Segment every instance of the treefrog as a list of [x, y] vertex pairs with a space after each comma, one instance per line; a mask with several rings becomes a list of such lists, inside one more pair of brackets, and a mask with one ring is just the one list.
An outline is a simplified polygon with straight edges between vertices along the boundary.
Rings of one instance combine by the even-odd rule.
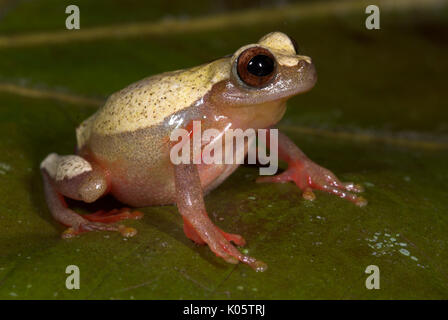
[[[280, 32], [272, 32], [262, 37], [258, 42], [241, 47], [233, 54], [196, 67], [154, 75], [132, 84], [110, 96], [103, 107], [82, 123], [76, 130], [77, 146], [75, 155], [49, 154], [40, 165], [43, 178], [46, 200], [50, 211], [55, 219], [69, 228], [63, 233], [63, 237], [71, 237], [83, 232], [98, 230], [120, 231], [127, 236], [134, 235], [136, 230], [112, 223], [123, 219], [138, 218], [142, 215], [137, 211], [125, 209], [81, 215], [68, 208], [65, 197], [90, 203], [109, 193], [123, 203], [133, 207], [176, 204], [183, 219], [183, 229], [188, 238], [199, 244], [207, 244], [215, 254], [230, 263], [244, 262], [259, 272], [265, 270], [267, 265], [261, 261], [240, 252], [236, 246], [245, 246], [245, 239], [241, 236], [223, 231], [208, 218], [203, 196], [219, 185], [237, 168], [239, 164], [173, 164], [170, 160], [170, 133], [177, 128], [189, 128], [192, 121], [200, 120], [203, 128], [213, 128], [223, 132], [230, 128], [271, 130], [285, 113], [287, 100], [291, 97], [309, 90], [315, 85], [317, 77], [315, 68], [310, 57], [299, 54], [294, 40]], [[278, 133], [278, 153], [280, 158], [288, 163], [288, 168], [278, 175], [260, 177], [257, 182], [294, 182], [303, 192], [303, 197], [308, 200], [315, 199], [313, 189], [323, 190], [349, 200], [360, 206], [367, 204], [365, 199], [354, 194], [363, 191], [361, 186], [351, 183], [343, 183], [331, 172], [314, 163], [283, 133]]]

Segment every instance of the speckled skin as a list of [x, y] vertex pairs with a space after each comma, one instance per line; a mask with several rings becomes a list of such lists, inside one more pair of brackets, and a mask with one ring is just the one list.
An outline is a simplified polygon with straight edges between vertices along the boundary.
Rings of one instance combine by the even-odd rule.
[[[157, 75], [138, 82], [112, 95], [103, 108], [81, 124], [77, 130], [78, 150], [76, 164], [85, 160], [93, 167], [77, 176], [68, 176], [65, 172], [68, 164], [61, 165], [63, 157], [48, 156], [41, 165], [44, 178], [47, 201], [51, 212], [57, 220], [71, 227], [72, 233], [94, 230], [118, 230], [114, 226], [90, 221], [67, 208], [62, 196], [92, 202], [108, 192], [122, 202], [136, 207], [176, 203], [184, 220], [184, 231], [188, 237], [198, 243], [207, 243], [217, 255], [232, 263], [242, 261], [260, 272], [266, 268], [265, 264], [242, 254], [229, 242], [244, 246], [244, 239], [240, 236], [226, 233], [211, 223], [207, 216], [202, 197], [226, 179], [239, 166], [224, 164], [172, 165], [169, 155], [172, 144], [168, 138], [175, 128], [187, 128], [193, 120], [201, 120], [202, 131], [211, 128], [223, 131], [229, 128], [256, 129], [273, 127], [282, 117], [286, 108], [286, 100], [292, 96], [312, 89], [316, 80], [316, 73], [309, 57], [297, 55], [291, 39], [282, 33], [276, 32], [264, 36], [258, 43], [245, 46], [236, 51], [232, 57], [226, 57], [198, 67]], [[338, 190], [361, 191], [352, 184], [343, 184], [328, 171], [311, 162], [286, 136], [280, 135], [280, 153], [291, 167], [281, 175], [262, 179], [274, 182], [292, 180], [304, 191], [304, 197], [310, 199], [313, 195], [311, 188], [319, 188], [331, 192]], [[250, 88], [242, 81], [236, 71], [237, 58], [243, 50], [258, 46], [269, 49], [276, 61], [275, 74], [272, 80], [262, 88]], [[340, 196], [360, 202], [359, 198], [344, 191]], [[321, 182], [312, 185], [312, 179]]]

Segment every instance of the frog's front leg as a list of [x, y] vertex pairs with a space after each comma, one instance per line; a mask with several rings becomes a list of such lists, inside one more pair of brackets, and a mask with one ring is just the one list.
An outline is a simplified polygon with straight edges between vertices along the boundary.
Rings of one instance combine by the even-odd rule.
[[[315, 196], [312, 189], [322, 190], [336, 195], [340, 197], [351, 201], [361, 207], [367, 205], [367, 200], [361, 196], [354, 195], [352, 192], [362, 192], [363, 188], [359, 185], [349, 182], [343, 183], [330, 171], [318, 165], [311, 160], [296, 146], [292, 140], [282, 133], [278, 132], [278, 154], [279, 158], [287, 162], [289, 167], [281, 174], [274, 176], [258, 177], [257, 182], [282, 182], [293, 181], [303, 192], [303, 197], [308, 200], [314, 200]], [[271, 136], [267, 133], [267, 137]]]
[[201, 244], [206, 243], [215, 254], [230, 263], [237, 263], [240, 261], [247, 264], [257, 271], [263, 271], [267, 268], [266, 264], [251, 257], [244, 255], [235, 247], [229, 242], [231, 241], [237, 244], [244, 244], [244, 240], [241, 236], [225, 233], [212, 223], [206, 212], [203, 196], [203, 192], [197, 167], [195, 164], [180, 164], [174, 166], [176, 194], [176, 204], [184, 220], [184, 230], [187, 236], [194, 241]]
[[83, 232], [98, 230], [114, 231], [118, 231], [127, 236], [131, 236], [136, 233], [135, 229], [129, 228], [122, 226], [110, 225], [102, 222], [115, 222], [123, 219], [136, 218], [129, 212], [118, 211], [111, 215], [101, 212], [93, 214], [81, 216], [67, 207], [64, 196], [76, 200], [80, 200], [89, 203], [93, 202], [105, 194], [108, 189], [108, 183], [106, 175], [101, 168], [96, 165], [90, 163], [82, 157], [74, 155], [62, 156], [52, 153], [46, 157], [40, 166], [44, 182], [44, 187], [47, 204], [55, 220], [69, 227], [62, 235], [66, 238], [71, 237]]

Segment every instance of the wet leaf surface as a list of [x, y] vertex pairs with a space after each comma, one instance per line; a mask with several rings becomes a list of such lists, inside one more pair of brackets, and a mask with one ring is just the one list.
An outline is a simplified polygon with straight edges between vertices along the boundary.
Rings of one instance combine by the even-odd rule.
[[[245, 265], [229, 265], [214, 256], [207, 247], [196, 246], [183, 235], [181, 218], [175, 206], [143, 208], [144, 219], [125, 223], [138, 229], [137, 237], [126, 239], [115, 233], [89, 233], [65, 242], [59, 236], [64, 229], [51, 218], [44, 199], [39, 163], [50, 152], [73, 153], [75, 142], [74, 130], [79, 123], [95, 110], [90, 106], [0, 93], [0, 298], [13, 299], [279, 299], [345, 299], [448, 298], [448, 232], [448, 151], [447, 147], [448, 113], [446, 107], [446, 43], [438, 41], [447, 35], [446, 10], [382, 15], [382, 30], [377, 32], [363, 30], [364, 15], [344, 15], [278, 24], [260, 23], [258, 27], [128, 39], [6, 49], [0, 49], [0, 77], [2, 81], [36, 88], [102, 98], [136, 80], [155, 73], [196, 65], [226, 54], [272, 30], [286, 31], [298, 41], [304, 53], [312, 56], [318, 68], [319, 83], [310, 93], [292, 99], [281, 127], [313, 160], [337, 174], [341, 179], [363, 184], [369, 205], [361, 209], [346, 201], [318, 192], [315, 202], [306, 202], [293, 184], [255, 184], [258, 168], [251, 166], [240, 167], [224, 184], [205, 198], [209, 215], [222, 229], [245, 236], [249, 254], [267, 262], [269, 270], [257, 274]], [[56, 11], [48, 13], [48, 22], [19, 23], [15, 15], [30, 14], [32, 3], [25, 2], [8, 11], [0, 27], [5, 32], [55, 28]], [[72, 263], [80, 267], [82, 289], [70, 291], [65, 288], [65, 268]], [[381, 272], [381, 290], [366, 290], [364, 269], [369, 265], [379, 265]], [[410, 139], [441, 142], [436, 149], [387, 143], [387, 138], [399, 135]], [[367, 133], [386, 137], [384, 143], [356, 140], [357, 135]], [[113, 16], [118, 9], [112, 5], [99, 23], [124, 22]], [[298, 129], [303, 127], [331, 131], [325, 136], [304, 134]], [[340, 139], [331, 135], [332, 130], [349, 132], [353, 139]], [[128, 17], [143, 16], [138, 6]], [[85, 212], [90, 208], [74, 203], [78, 211]], [[152, 13], [157, 18], [163, 8]]]

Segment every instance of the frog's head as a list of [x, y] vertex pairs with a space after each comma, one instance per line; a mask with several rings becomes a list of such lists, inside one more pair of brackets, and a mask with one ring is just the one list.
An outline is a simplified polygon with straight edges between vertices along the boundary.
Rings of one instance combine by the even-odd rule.
[[260, 104], [272, 101], [284, 101], [288, 98], [307, 91], [313, 87], [317, 79], [315, 68], [310, 57], [299, 55], [295, 41], [282, 32], [272, 32], [262, 37], [257, 43], [244, 46], [239, 49], [229, 58], [230, 68], [229, 79], [217, 94], [220, 101], [234, 106]]

